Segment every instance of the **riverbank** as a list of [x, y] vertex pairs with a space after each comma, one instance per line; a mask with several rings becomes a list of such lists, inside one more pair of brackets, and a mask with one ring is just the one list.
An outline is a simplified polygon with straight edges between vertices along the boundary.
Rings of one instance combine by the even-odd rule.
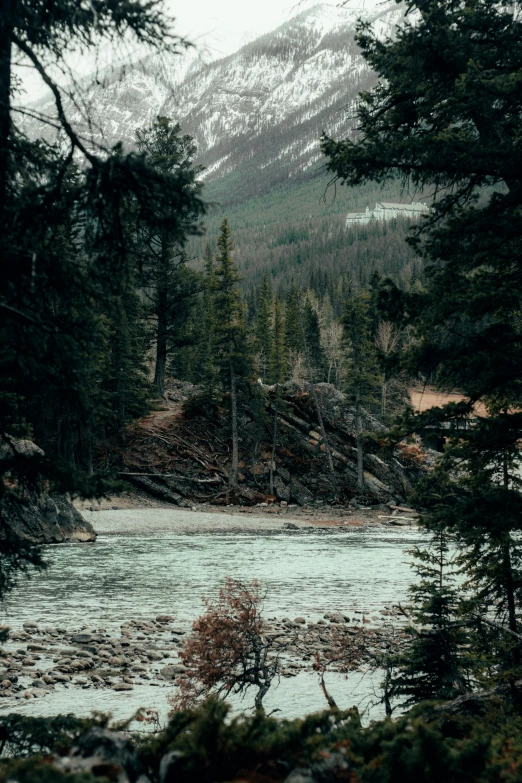
[[[110, 691], [115, 698], [146, 686], [172, 689], [186, 670], [180, 658], [180, 648], [191, 627], [183, 627], [168, 614], [148, 619], [140, 618], [124, 621], [116, 633], [105, 628], [91, 628], [84, 626], [77, 628], [43, 627], [27, 620], [19, 630], [10, 631], [9, 639], [0, 649], [0, 707], [18, 709], [21, 704], [65, 691], [77, 691], [77, 699], [81, 701], [86, 690]], [[328, 613], [322, 618], [312, 620], [302, 617], [267, 620], [265, 633], [275, 653], [280, 656], [280, 677], [292, 678], [303, 672], [313, 673], [315, 656], [328, 657], [337, 651], [340, 638], [357, 641], [363, 634], [366, 653], [357, 668], [363, 670], [382, 657], [392, 642], [400, 644], [403, 632], [395, 610], [387, 609], [370, 618], [361, 612], [346, 614]], [[341, 670], [338, 663], [330, 667], [332, 672]]]
[[[417, 523], [418, 513], [410, 508], [385, 505], [350, 508], [325, 506], [301, 507], [296, 505], [262, 504], [253, 507], [235, 506], [216, 506], [208, 504], [195, 504], [191, 507], [182, 509], [175, 505], [156, 500], [144, 494], [125, 493], [121, 495], [96, 501], [74, 501], [74, 505], [99, 533], [109, 534], [130, 532], [134, 533], [172, 530], [177, 532], [218, 531], [243, 529], [247, 531], [289, 529], [295, 524], [295, 529], [345, 528], [385, 525], [410, 527]], [[140, 516], [139, 511], [156, 510], [154, 521], [148, 514]], [[141, 530], [139, 521], [142, 517], [147, 519]]]

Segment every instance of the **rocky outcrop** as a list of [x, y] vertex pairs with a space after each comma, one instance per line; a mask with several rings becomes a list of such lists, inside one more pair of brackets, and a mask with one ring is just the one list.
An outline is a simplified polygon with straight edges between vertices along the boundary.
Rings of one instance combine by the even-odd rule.
[[[383, 456], [379, 450], [378, 435], [385, 432], [384, 425], [365, 411], [362, 426], [367, 434], [364, 450], [365, 492], [357, 490], [357, 455], [355, 429], [355, 410], [347, 403], [343, 394], [329, 383], [316, 384], [316, 390], [335, 470], [335, 488], [330, 475], [313, 393], [308, 386], [289, 382], [280, 388], [281, 398], [278, 407], [278, 440], [275, 458], [272, 501], [297, 504], [301, 506], [329, 502], [373, 504], [380, 503], [403, 503], [412, 489], [412, 484], [425, 469], [420, 451], [412, 454], [397, 449], [393, 454]], [[156, 419], [152, 416], [144, 420], [143, 427], [132, 431], [125, 449], [121, 475], [130, 482], [156, 496], [182, 507], [195, 502], [254, 504], [270, 500], [270, 463], [272, 451], [271, 435], [276, 387], [263, 386], [267, 412], [265, 434], [260, 437], [259, 412], [243, 413], [240, 423], [240, 485], [231, 490], [229, 484], [230, 465], [229, 424], [218, 408], [211, 416], [193, 399], [182, 409], [178, 388], [172, 416], [163, 411]]]
[[96, 534], [91, 524], [85, 520], [82, 516], [64, 496], [31, 491], [25, 493], [22, 499], [7, 498], [0, 508], [0, 519], [7, 528], [21, 538], [35, 543], [44, 544], [71, 542], [91, 542], [96, 540]]
[[0, 503], [0, 531], [6, 533], [10, 531], [20, 538], [39, 544], [59, 543], [72, 541], [89, 542], [96, 540], [96, 534], [91, 524], [85, 520], [64, 495], [50, 493], [36, 487], [20, 487], [15, 479], [22, 460], [38, 459], [45, 456], [43, 451], [30, 440], [15, 439], [6, 436], [0, 446], [0, 458], [10, 478], [7, 492]]

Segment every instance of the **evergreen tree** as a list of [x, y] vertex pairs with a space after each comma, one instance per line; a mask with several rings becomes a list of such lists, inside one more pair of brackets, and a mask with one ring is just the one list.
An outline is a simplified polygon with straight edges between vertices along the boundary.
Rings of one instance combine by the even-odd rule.
[[[138, 155], [123, 153], [121, 148], [92, 151], [69, 122], [61, 91], [50, 75], [48, 63], [67, 69], [67, 56], [79, 46], [86, 52], [104, 41], [137, 40], [143, 45], [174, 52], [179, 39], [172, 35], [170, 21], [155, 4], [109, 0], [94, 5], [61, 0], [48, 5], [22, 0], [3, 4], [0, 18], [0, 280], [0, 474], [10, 479], [0, 482], [0, 596], [14, 583], [15, 572], [32, 562], [26, 545], [9, 539], [7, 520], [15, 504], [25, 504], [25, 487], [71, 491], [90, 497], [110, 488], [106, 476], [91, 472], [90, 448], [93, 422], [97, 414], [100, 356], [106, 344], [107, 323], [102, 314], [112, 313], [126, 273], [124, 218], [129, 201], [135, 200], [144, 215], [176, 205], [175, 223], [191, 210], [201, 210], [198, 195], [186, 187], [189, 179], [184, 171], [168, 177], [147, 165]], [[20, 109], [11, 102], [16, 89], [13, 62], [22, 55], [50, 89], [56, 112], [50, 121], [62, 131], [55, 144], [29, 140], [17, 121]], [[20, 446], [19, 438], [32, 438], [45, 450]], [[42, 127], [50, 128], [43, 116]]]
[[292, 278], [291, 284], [286, 297], [285, 322], [285, 337], [287, 352], [292, 352], [297, 353], [302, 351], [301, 320], [300, 317], [300, 294]]
[[[304, 339], [306, 344], [306, 349], [312, 370], [313, 377], [311, 380], [318, 382], [324, 380], [324, 370], [325, 360], [321, 344], [321, 334], [318, 314], [316, 309], [312, 305], [308, 297], [304, 303], [302, 318], [302, 322], [304, 333]], [[304, 344], [301, 350], [305, 350]]]
[[286, 375], [285, 327], [281, 303], [278, 297], [276, 297], [274, 303], [273, 341], [272, 339], [270, 362], [270, 381], [275, 384], [275, 389], [272, 440], [272, 452], [270, 468], [269, 487], [270, 495], [274, 494], [274, 475], [278, 428], [278, 417], [281, 403], [280, 386], [284, 382]]
[[258, 293], [258, 306], [254, 321], [254, 328], [255, 344], [258, 355], [258, 367], [261, 378], [266, 382], [268, 379], [273, 338], [272, 333], [272, 298], [267, 276], [264, 274]]
[[[359, 110], [360, 134], [356, 141], [322, 139], [331, 170], [352, 186], [371, 180], [382, 183], [397, 176], [420, 191], [432, 189], [441, 195], [411, 241], [428, 262], [423, 277], [424, 290], [401, 292], [391, 283], [385, 284], [381, 299], [397, 322], [415, 329], [415, 338], [405, 357], [411, 370], [433, 376], [440, 389], [460, 388], [466, 398], [463, 403], [431, 411], [403, 424], [402, 432], [438, 427], [441, 435], [449, 437], [441, 463], [417, 493], [417, 499], [429, 512], [429, 520], [452, 531], [463, 549], [463, 559], [476, 591], [475, 600], [484, 612], [496, 614], [498, 627], [492, 643], [498, 652], [496, 673], [509, 679], [515, 692], [521, 657], [518, 614], [521, 572], [518, 540], [522, 526], [522, 501], [519, 491], [522, 388], [520, 370], [522, 356], [521, 303], [522, 170], [519, 143], [522, 126], [522, 97], [517, 85], [522, 67], [522, 23], [515, 1], [495, 4], [483, 0], [446, 0], [410, 3], [410, 18], [395, 38], [383, 41], [362, 23], [356, 36], [366, 59], [381, 78], [376, 88], [364, 95]], [[478, 399], [490, 406], [490, 416], [469, 418]]]
[[[187, 269], [184, 248], [188, 235], [195, 232], [201, 210], [190, 208], [182, 216], [178, 207], [172, 205], [171, 214], [165, 209], [147, 214], [140, 227], [141, 258], [140, 263], [143, 285], [146, 292], [150, 292], [151, 311], [155, 318], [155, 364], [154, 383], [159, 396], [164, 393], [169, 343], [177, 337], [180, 327], [188, 318], [187, 310], [193, 302], [195, 294], [200, 290], [198, 277]], [[176, 175], [182, 172], [186, 178], [186, 190], [197, 195], [202, 185], [195, 179], [203, 168], [194, 166], [193, 161], [196, 150], [193, 138], [188, 135], [181, 135], [181, 125], [173, 124], [169, 118], [159, 116], [150, 127], [140, 129], [136, 131], [138, 149], [145, 157], [149, 164], [168, 175]]]
[[414, 624], [405, 629], [409, 639], [406, 649], [395, 663], [396, 674], [392, 679], [392, 691], [403, 699], [401, 707], [409, 707], [416, 703], [428, 700], [447, 700], [455, 698], [470, 689], [470, 676], [471, 661], [467, 649], [469, 634], [459, 618], [459, 595], [455, 584], [456, 566], [450, 548], [454, 544], [443, 527], [432, 531], [430, 544], [424, 548], [416, 547], [412, 553], [416, 561], [415, 569], [418, 581], [410, 590], [413, 601], [408, 613]]
[[364, 469], [363, 430], [363, 406], [368, 407], [375, 401], [375, 389], [377, 377], [377, 369], [375, 351], [371, 336], [370, 297], [365, 293], [356, 294], [352, 293], [346, 301], [344, 312], [341, 321], [343, 325], [345, 342], [348, 352], [348, 364], [346, 374], [345, 390], [355, 407], [358, 488], [361, 492], [365, 490]]
[[270, 356], [269, 371], [269, 379], [270, 383], [281, 384], [285, 380], [287, 371], [286, 348], [286, 338], [285, 321], [282, 304], [277, 296], [274, 301], [273, 316], [273, 336]]
[[251, 383], [252, 373], [251, 356], [248, 349], [246, 325], [238, 285], [240, 278], [232, 258], [233, 244], [231, 231], [226, 217], [222, 222], [218, 239], [218, 249], [217, 264], [215, 272], [216, 292], [214, 303], [215, 323], [215, 342], [223, 389], [230, 393], [231, 416], [232, 453], [230, 483], [233, 488], [238, 482], [239, 446], [238, 417], [238, 394]]
[[204, 259], [205, 272], [204, 289], [202, 300], [203, 311], [201, 316], [202, 338], [200, 345], [200, 365], [199, 382], [203, 385], [203, 397], [212, 402], [215, 398], [218, 380], [215, 352], [216, 339], [215, 328], [215, 300], [216, 284], [214, 258], [210, 244], [207, 244]]

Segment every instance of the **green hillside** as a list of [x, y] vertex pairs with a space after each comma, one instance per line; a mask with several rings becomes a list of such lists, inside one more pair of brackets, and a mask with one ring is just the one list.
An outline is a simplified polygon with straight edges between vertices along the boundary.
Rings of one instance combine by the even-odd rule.
[[[205, 198], [211, 205], [206, 221], [206, 235], [192, 239], [189, 250], [192, 257], [201, 259], [207, 241], [214, 245], [219, 226], [224, 217], [228, 217], [234, 236], [236, 260], [244, 279], [243, 284], [246, 291], [260, 282], [263, 274], [269, 275], [274, 289], [283, 293], [292, 279], [300, 286], [319, 288], [318, 295], [334, 287], [341, 276], [349, 275], [356, 283], [365, 284], [374, 270], [393, 277], [408, 285], [420, 272], [420, 262], [405, 242], [411, 224], [399, 220], [354, 228], [346, 231], [344, 226], [346, 213], [358, 207], [373, 206], [376, 200], [411, 200], [411, 194], [401, 194], [398, 187], [390, 186], [382, 190], [369, 186], [352, 188], [330, 185], [326, 171], [318, 166], [313, 176], [303, 177], [300, 182], [287, 182], [262, 195], [253, 194], [240, 202], [234, 198], [236, 180], [244, 174], [236, 172], [205, 187]], [[252, 181], [251, 189], [256, 190], [256, 183]]]

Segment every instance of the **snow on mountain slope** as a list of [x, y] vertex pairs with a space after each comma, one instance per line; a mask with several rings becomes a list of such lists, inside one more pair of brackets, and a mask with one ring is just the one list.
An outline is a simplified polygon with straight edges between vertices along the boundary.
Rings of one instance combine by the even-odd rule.
[[[96, 142], [111, 145], [121, 140], [129, 148], [133, 146], [136, 128], [146, 126], [160, 113], [180, 122], [184, 131], [194, 136], [198, 144], [199, 160], [208, 168], [205, 175], [208, 181], [215, 181], [236, 171], [258, 183], [259, 193], [293, 177], [300, 177], [320, 160], [319, 137], [323, 130], [333, 135], [348, 134], [353, 124], [353, 113], [358, 93], [374, 85], [375, 77], [363, 60], [354, 39], [355, 22], [359, 16], [374, 22], [380, 36], [391, 34], [404, 13], [393, 0], [365, 0], [343, 7], [321, 4], [299, 14], [277, 29], [252, 41], [227, 57], [209, 62], [209, 56], [193, 48], [176, 58], [167, 59], [158, 55], [146, 58], [136, 65], [120, 68], [89, 88], [83, 98], [87, 111], [95, 121], [89, 125], [84, 121], [85, 109], [68, 104], [68, 114], [74, 124]], [[38, 108], [50, 112], [51, 105]]]

